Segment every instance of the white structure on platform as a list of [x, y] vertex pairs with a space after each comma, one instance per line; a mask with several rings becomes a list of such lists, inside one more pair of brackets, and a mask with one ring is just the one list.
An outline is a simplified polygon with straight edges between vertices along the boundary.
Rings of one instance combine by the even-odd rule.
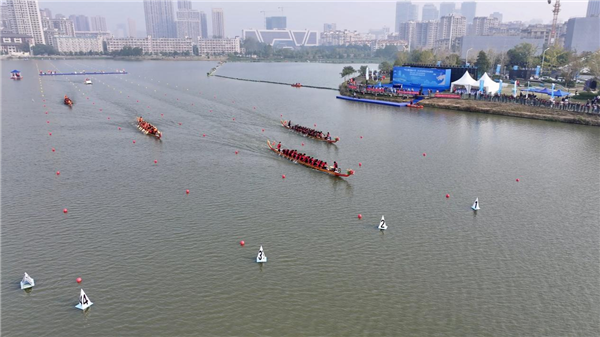
[[496, 82], [491, 79], [486, 72], [479, 80], [480, 84], [482, 80], [483, 82], [484, 92], [493, 94], [498, 92], [499, 88], [499, 83]]
[[455, 88], [457, 86], [466, 87], [467, 92], [470, 92], [472, 87], [478, 88], [479, 82], [473, 79], [469, 73], [468, 71], [465, 71], [464, 75], [459, 79], [451, 83], [451, 89], [450, 87], [451, 93]]
[[181, 53], [186, 52], [193, 53], [192, 38], [154, 38], [149, 36], [145, 38], [107, 38], [106, 40], [108, 52], [119, 51], [125, 47], [140, 48], [142, 49], [144, 53], [159, 53], [164, 52], [169, 53], [176, 52]]
[[378, 227], [378, 229], [383, 230], [387, 229], [388, 228], [385, 221], [383, 214], [380, 222], [380, 223]]
[[78, 37], [60, 36], [53, 36], [52, 41], [53, 41], [53, 45], [58, 52], [63, 53], [92, 52], [103, 52], [103, 47], [102, 38], [99, 37], [95, 38]]
[[259, 42], [268, 44], [276, 48], [295, 48], [303, 46], [319, 46], [319, 36], [318, 32], [309, 30], [267, 30], [245, 29], [242, 32], [242, 38], [247, 39], [252, 38]]
[[83, 290], [82, 288], [80, 294], [79, 298], [79, 302], [76, 306], [76, 308], [83, 310], [87, 309], [89, 307], [93, 304], [89, 298], [87, 296]]
[[229, 53], [237, 54], [241, 53], [241, 41], [239, 37], [232, 38], [212, 39], [202, 39], [199, 35], [197, 38], [198, 42], [197, 45], [199, 54], [203, 55], [206, 54], [231, 54]]
[[23, 278], [20, 283], [20, 286], [22, 290], [28, 289], [33, 287], [35, 284], [33, 277], [32, 279], [25, 271]]
[[258, 253], [256, 260], [257, 263], [263, 263], [267, 262], [267, 258], [265, 254], [264, 253], [262, 245], [261, 245], [259, 250]]

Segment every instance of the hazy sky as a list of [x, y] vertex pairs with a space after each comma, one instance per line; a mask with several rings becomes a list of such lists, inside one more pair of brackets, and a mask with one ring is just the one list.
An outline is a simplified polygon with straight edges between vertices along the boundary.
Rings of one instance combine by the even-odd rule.
[[[260, 11], [267, 11], [267, 16], [281, 15], [281, 7], [283, 7], [283, 15], [287, 17], [287, 25], [289, 29], [309, 29], [323, 31], [323, 23], [336, 23], [338, 29], [350, 29], [362, 32], [387, 26], [393, 31], [395, 19], [395, 1], [325, 1], [249, 1], [193, 1], [193, 9], [207, 12], [209, 36], [212, 32], [211, 19], [211, 8], [222, 8], [224, 12], [226, 36], [231, 37], [240, 36], [243, 28], [264, 28], [264, 15]], [[97, 0], [93, 2], [68, 0], [59, 1], [39, 0], [39, 8], [51, 8], [53, 16], [58, 13], [68, 16], [72, 14], [81, 14], [89, 16], [98, 15], [106, 17], [108, 28], [115, 33], [117, 24], [126, 24], [128, 16], [136, 20], [138, 32], [145, 33], [145, 24], [142, 0], [110, 1]], [[486, 16], [496, 11], [504, 14], [503, 21], [526, 21], [537, 19], [549, 24], [552, 19], [552, 6], [545, 0], [502, 0], [479, 0], [477, 4], [477, 16]], [[572, 17], [586, 16], [587, 0], [562, 0], [559, 21], [565, 21]], [[440, 1], [417, 0], [412, 2], [419, 5], [419, 17], [421, 13], [421, 6], [426, 3], [434, 3], [439, 7]]]

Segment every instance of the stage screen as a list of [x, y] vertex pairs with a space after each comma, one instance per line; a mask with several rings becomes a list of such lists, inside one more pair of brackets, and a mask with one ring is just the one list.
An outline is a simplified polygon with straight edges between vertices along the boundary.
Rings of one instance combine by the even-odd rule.
[[419, 88], [443, 91], [444, 90], [449, 90], [451, 83], [451, 70], [449, 69], [423, 68], [413, 67], [393, 67], [393, 85], [402, 84], [404, 89], [409, 89], [419, 90]]

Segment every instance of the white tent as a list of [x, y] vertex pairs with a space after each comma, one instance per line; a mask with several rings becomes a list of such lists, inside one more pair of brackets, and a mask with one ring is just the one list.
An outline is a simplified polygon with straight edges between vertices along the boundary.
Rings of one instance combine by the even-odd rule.
[[479, 80], [478, 83], [479, 86], [479, 82], [483, 80], [484, 84], [484, 92], [493, 94], [498, 92], [500, 87], [499, 83], [496, 82], [491, 79], [486, 72]]
[[479, 86], [479, 82], [473, 79], [470, 75], [468, 71], [465, 71], [464, 75], [459, 79], [458, 80], [451, 83], [451, 91], [453, 91], [456, 85], [457, 86], [464, 86], [467, 90], [469, 93], [472, 87], [476, 88]]

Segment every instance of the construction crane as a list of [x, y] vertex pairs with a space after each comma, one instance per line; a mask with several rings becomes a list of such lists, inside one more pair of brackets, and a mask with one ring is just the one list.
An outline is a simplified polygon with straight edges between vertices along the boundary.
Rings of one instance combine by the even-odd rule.
[[[555, 46], [558, 42], [557, 35], [557, 25], [558, 15], [560, 11], [560, 0], [555, 0], [553, 11], [553, 18], [551, 32], [549, 38], [549, 45], [555, 44]], [[552, 0], [548, 0], [548, 4], [551, 4]]]

